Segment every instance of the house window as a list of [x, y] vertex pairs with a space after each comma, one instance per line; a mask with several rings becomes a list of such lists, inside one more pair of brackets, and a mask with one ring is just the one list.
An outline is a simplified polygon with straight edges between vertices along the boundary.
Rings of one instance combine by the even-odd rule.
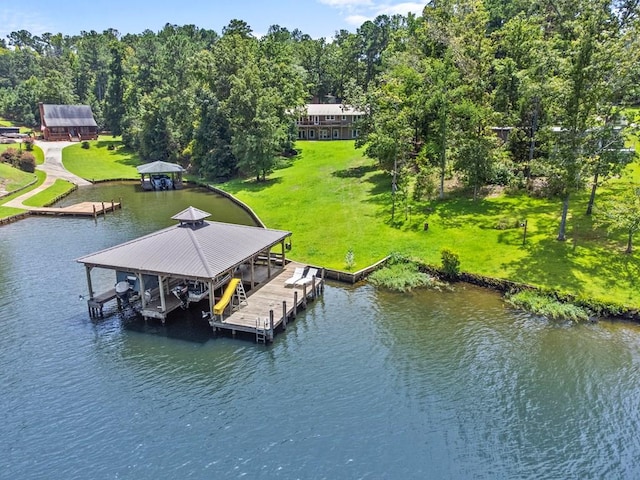
[[313, 119], [314, 123], [317, 124], [319, 123], [319, 116], [314, 116]]
[[342, 115], [342, 121], [346, 121], [347, 117], [346, 115]]
[[331, 121], [335, 120], [335, 116], [333, 115], [329, 115], [325, 116], [325, 118], [327, 121]]
[[327, 129], [321, 129], [320, 132], [320, 137], [321, 139], [325, 139], [329, 138], [329, 134]]
[[333, 139], [339, 139], [340, 137], [340, 131], [336, 129], [334, 130], [333, 131]]
[[315, 138], [315, 131], [313, 130], [309, 130], [309, 138], [311, 139]]
[[353, 130], [352, 131], [352, 138], [358, 138], [359, 136], [359, 130], [355, 129]]

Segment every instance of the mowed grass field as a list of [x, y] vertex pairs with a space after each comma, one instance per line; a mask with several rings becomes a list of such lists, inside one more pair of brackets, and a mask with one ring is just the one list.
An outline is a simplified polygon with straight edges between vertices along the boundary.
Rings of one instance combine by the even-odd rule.
[[136, 168], [141, 162], [137, 154], [123, 147], [122, 143], [118, 138], [108, 137], [99, 137], [99, 140], [89, 141], [89, 149], [82, 148], [82, 143], [75, 144], [67, 147], [63, 150], [63, 163], [66, 169], [75, 174], [92, 182], [113, 179], [138, 179], [139, 175]]
[[[446, 247], [459, 255], [463, 271], [522, 282], [596, 299], [632, 306], [640, 306], [640, 265], [638, 254], [623, 254], [626, 237], [622, 232], [609, 233], [593, 225], [592, 218], [585, 215], [588, 192], [573, 196], [570, 211], [567, 242], [556, 241], [561, 209], [560, 201], [528, 197], [525, 193], [495, 195], [475, 202], [466, 194], [452, 191], [444, 201], [411, 202], [411, 210], [396, 204], [395, 221], [391, 221], [391, 179], [349, 142], [297, 142], [299, 154], [289, 166], [275, 171], [265, 183], [257, 183], [252, 179], [230, 181], [220, 186], [249, 205], [269, 227], [293, 231], [291, 258], [336, 269], [346, 269], [345, 255], [351, 249], [355, 257], [355, 269], [364, 268], [394, 251], [406, 254], [431, 264], [440, 265], [440, 251]], [[629, 168], [624, 177], [599, 190], [598, 202], [638, 183], [640, 168], [635, 164]], [[524, 229], [519, 225], [527, 220], [527, 239], [523, 246]]]

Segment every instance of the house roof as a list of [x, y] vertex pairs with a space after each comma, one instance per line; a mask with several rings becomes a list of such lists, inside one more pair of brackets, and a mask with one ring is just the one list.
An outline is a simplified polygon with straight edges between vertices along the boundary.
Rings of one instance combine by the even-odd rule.
[[161, 161], [157, 161], [138, 166], [137, 169], [140, 174], [153, 174], [166, 173], [183, 172], [184, 168], [178, 164]]
[[365, 113], [346, 105], [342, 104], [307, 104], [306, 107], [307, 111], [307, 115], [311, 116], [320, 115], [326, 116], [327, 115], [332, 115], [336, 116], [343, 115], [362, 115]]
[[42, 124], [48, 127], [98, 127], [95, 120], [90, 106], [86, 105], [59, 105], [43, 104], [43, 113]]
[[214, 279], [238, 266], [257, 254], [270, 248], [284, 240], [292, 232], [216, 222], [201, 221], [197, 224], [186, 224], [176, 225], [98, 252], [78, 258], [77, 261], [88, 266], [119, 270], [197, 279]]

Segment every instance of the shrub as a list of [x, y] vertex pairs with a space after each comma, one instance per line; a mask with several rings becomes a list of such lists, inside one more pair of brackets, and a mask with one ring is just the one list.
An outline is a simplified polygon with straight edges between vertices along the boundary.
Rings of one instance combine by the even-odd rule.
[[31, 137], [26, 137], [23, 141], [25, 148], [26, 151], [29, 152], [33, 151], [34, 141], [35, 140]]
[[19, 159], [18, 166], [20, 170], [30, 173], [35, 173], [36, 162], [35, 158], [33, 154], [29, 152], [23, 152]]
[[90, 147], [90, 145], [88, 141], [83, 141], [81, 147], [81, 148], [85, 149], [89, 149]]
[[382, 287], [401, 292], [407, 292], [419, 287], [428, 287], [439, 288], [444, 284], [433, 277], [420, 271], [417, 263], [402, 255], [403, 254], [392, 253], [384, 267], [372, 273], [369, 277], [369, 281], [375, 286]]
[[0, 154], [0, 158], [2, 162], [7, 163], [15, 167], [17, 166], [20, 154], [15, 148], [8, 148]]
[[520, 292], [508, 295], [505, 300], [512, 306], [553, 320], [570, 320], [576, 322], [589, 320], [589, 315], [585, 309], [574, 304], [561, 302], [557, 298], [532, 291], [520, 291]]
[[457, 254], [447, 249], [443, 249], [441, 252], [442, 266], [443, 271], [445, 275], [449, 278], [454, 279], [458, 277], [460, 270], [460, 263], [459, 258]]
[[346, 269], [350, 271], [354, 268], [355, 264], [355, 257], [354, 253], [352, 249], [349, 249], [346, 255], [345, 256], [345, 261]]

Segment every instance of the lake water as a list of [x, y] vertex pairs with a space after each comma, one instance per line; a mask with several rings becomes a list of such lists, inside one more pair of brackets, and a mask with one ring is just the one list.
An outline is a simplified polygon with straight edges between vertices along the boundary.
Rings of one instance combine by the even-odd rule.
[[141, 193], [128, 184], [84, 188], [64, 201], [123, 199], [125, 209], [101, 219], [34, 217], [0, 228], [0, 479], [300, 478], [304, 479], [543, 478], [640, 478], [640, 326], [621, 322], [574, 325], [551, 322], [507, 309], [495, 293], [460, 284], [451, 292], [416, 292], [408, 295], [392, 294], [364, 285], [328, 284], [323, 298], [311, 305], [270, 346], [257, 345], [246, 339], [216, 338], [197, 312], [176, 316], [166, 325], [123, 319], [116, 312], [94, 321], [87, 314], [85, 269], [73, 259], [171, 224], [169, 217], [189, 205], [211, 212], [216, 220], [251, 223], [247, 216], [214, 195], [198, 191]]

